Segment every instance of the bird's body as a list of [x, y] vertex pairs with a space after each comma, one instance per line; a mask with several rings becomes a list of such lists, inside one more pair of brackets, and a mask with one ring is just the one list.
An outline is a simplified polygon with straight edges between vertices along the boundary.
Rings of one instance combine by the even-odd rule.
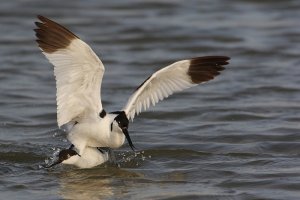
[[225, 56], [210, 56], [200, 57], [178, 61], [154, 73], [141, 84], [130, 97], [125, 106], [119, 111], [108, 113], [104, 110], [101, 100], [101, 84], [105, 69], [101, 61], [89, 46], [66, 28], [49, 19], [42, 16], [37, 16], [41, 22], [36, 22], [37, 29], [35, 29], [38, 44], [43, 53], [54, 66], [54, 74], [56, 79], [57, 97], [57, 121], [59, 127], [68, 125], [68, 139], [72, 144], [72, 149], [61, 150], [59, 162], [66, 164], [72, 164], [82, 168], [87, 168], [95, 166], [104, 162], [107, 160], [107, 153], [99, 151], [99, 147], [108, 147], [114, 149], [121, 147], [124, 143], [126, 138], [131, 148], [134, 148], [128, 132], [129, 120], [133, 120], [135, 116], [164, 99], [172, 94], [208, 81], [212, 79], [219, 74], [224, 69], [223, 65], [227, 65], [230, 58]]
[[117, 115], [115, 114], [107, 114], [102, 118], [99, 116], [97, 116], [93, 119], [88, 119], [81, 121], [73, 126], [68, 135], [68, 140], [74, 145], [75, 145], [79, 152], [79, 154], [83, 151], [86, 146], [93, 147], [109, 147], [115, 149], [121, 147], [125, 141], [125, 137], [121, 130], [114, 120]]
[[94, 167], [103, 163], [109, 160], [109, 153], [106, 151], [101, 151], [96, 148], [92, 147], [85, 147], [80, 156], [78, 155], [70, 156], [69, 158], [62, 161], [60, 162], [64, 164], [74, 165], [80, 168], [89, 168]]

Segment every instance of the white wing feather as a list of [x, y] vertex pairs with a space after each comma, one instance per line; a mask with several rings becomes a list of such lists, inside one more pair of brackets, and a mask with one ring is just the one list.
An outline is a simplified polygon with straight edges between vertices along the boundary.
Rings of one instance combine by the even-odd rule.
[[[192, 86], [195, 85], [186, 78], [182, 73], [178, 73], [183, 67], [188, 66], [189, 60], [183, 60], [185, 61], [180, 61], [173, 64], [156, 72], [139, 88], [137, 90], [129, 99], [126, 105], [123, 109], [129, 118], [133, 120], [134, 116], [142, 112], [142, 103], [143, 105], [143, 110], [147, 110], [150, 106], [150, 100], [153, 107], [157, 103], [175, 92], [177, 92]], [[181, 81], [182, 78], [185, 81]]]
[[152, 107], [153, 106], [160, 101], [175, 93], [194, 86], [200, 83], [205, 82], [212, 79], [220, 73], [218, 72], [224, 69], [221, 65], [227, 65], [229, 58], [224, 56], [209, 56], [205, 57], [202, 57], [179, 61], [172, 64], [156, 72], [142, 83], [137, 89], [130, 97], [127, 103], [123, 109], [127, 115], [129, 119], [133, 120], [136, 115], [149, 108], [152, 103]]
[[62, 26], [40, 15], [39, 18], [43, 23], [36, 22], [39, 29], [35, 29], [38, 40], [37, 41], [43, 53], [54, 66], [54, 74], [56, 79], [57, 97], [57, 119], [59, 127], [71, 121], [77, 121], [91, 116], [88, 115], [97, 116], [102, 109], [101, 97], [100, 94], [102, 78], [105, 70], [101, 61], [87, 44]]
[[92, 113], [96, 115], [101, 112], [102, 106], [100, 94], [102, 78], [104, 73], [104, 67], [102, 63], [88, 45], [79, 39], [74, 39], [68, 48], [57, 51], [54, 53], [50, 54], [43, 52], [44, 54], [54, 66], [54, 72], [56, 80], [57, 94], [57, 115], [58, 125], [60, 126], [74, 120], [78, 120], [88, 114]]

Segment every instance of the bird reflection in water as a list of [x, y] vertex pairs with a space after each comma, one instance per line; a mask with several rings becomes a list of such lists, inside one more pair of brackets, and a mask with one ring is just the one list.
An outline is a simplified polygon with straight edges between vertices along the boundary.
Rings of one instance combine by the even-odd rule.
[[[91, 199], [91, 200], [95, 199], [99, 200], [103, 199], [116, 198], [124, 198], [127, 190], [128, 190], [122, 181], [119, 181], [123, 179], [134, 178], [141, 178], [145, 176], [143, 174], [134, 172], [124, 169], [113, 166], [103, 166], [90, 169], [79, 169], [69, 168], [71, 169], [62, 173], [59, 178], [60, 180], [60, 191], [59, 193], [63, 199]], [[131, 160], [129, 163], [125, 163], [125, 166], [130, 163], [135, 162]], [[123, 164], [121, 164], [124, 168]]]
[[99, 200], [103, 199], [107, 199], [114, 195], [113, 190], [111, 186], [112, 181], [110, 177], [102, 175], [99, 168], [96, 170], [76, 170], [68, 171], [67, 173], [60, 177], [60, 191], [59, 193], [63, 199], [72, 199], [77, 200], [88, 199], [92, 200], [95, 199]]

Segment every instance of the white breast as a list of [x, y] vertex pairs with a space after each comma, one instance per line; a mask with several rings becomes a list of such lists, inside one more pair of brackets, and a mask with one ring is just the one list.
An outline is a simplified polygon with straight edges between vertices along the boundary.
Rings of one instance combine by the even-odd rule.
[[68, 138], [71, 143], [75, 145], [79, 152], [77, 152], [81, 155], [84, 148], [87, 147], [108, 147], [110, 146], [111, 138], [111, 124], [114, 118], [115, 117], [111, 115], [107, 115], [103, 118], [96, 118], [92, 120], [85, 119], [87, 120], [82, 121], [74, 126], [68, 135]]

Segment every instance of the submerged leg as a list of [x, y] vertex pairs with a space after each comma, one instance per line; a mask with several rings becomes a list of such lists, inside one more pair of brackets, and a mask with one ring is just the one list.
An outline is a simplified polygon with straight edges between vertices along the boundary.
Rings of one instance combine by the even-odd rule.
[[114, 152], [110, 147], [108, 152], [109, 154], [109, 158], [110, 162], [114, 164], [115, 165], [117, 166], [115, 167], [120, 167], [120, 165], [117, 160], [115, 156], [115, 153]]
[[97, 148], [100, 152], [104, 154], [105, 153], [109, 151], [109, 147], [97, 147]]
[[102, 153], [108, 153], [109, 161], [111, 163], [117, 166], [118, 167], [120, 167], [119, 163], [117, 161], [114, 153], [112, 149], [108, 147], [97, 147], [98, 150]]

